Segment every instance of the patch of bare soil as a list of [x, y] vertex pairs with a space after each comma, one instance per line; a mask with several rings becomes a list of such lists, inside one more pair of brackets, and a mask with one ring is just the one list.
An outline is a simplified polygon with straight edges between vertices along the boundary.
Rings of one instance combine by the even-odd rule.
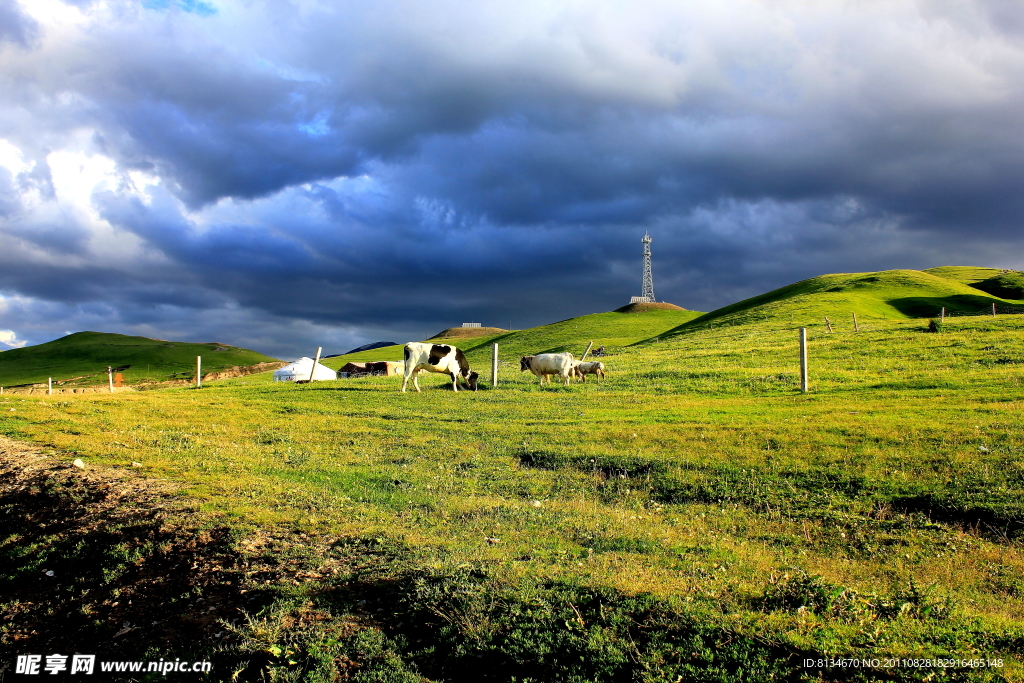
[[225, 370], [207, 373], [203, 377], [203, 381], [208, 381], [238, 377], [270, 371], [276, 370], [289, 364], [283, 361], [277, 361], [273, 362], [265, 362], [250, 366], [234, 366]]
[[508, 332], [505, 329], [493, 327], [478, 327], [472, 328], [454, 327], [443, 330], [429, 339], [469, 338], [492, 335]]
[[98, 654], [98, 659], [119, 660], [188, 657], [216, 662], [217, 651], [235, 662], [221, 662], [221, 672], [238, 669], [238, 637], [224, 624], [244, 621], [245, 613], [258, 611], [285, 587], [329, 579], [343, 567], [344, 556], [331, 556], [330, 539], [254, 532], [241, 539], [236, 531], [192, 510], [169, 481], [144, 477], [131, 468], [80, 468], [72, 465], [73, 455], [47, 453], [35, 446], [0, 437], [0, 681], [18, 654]]

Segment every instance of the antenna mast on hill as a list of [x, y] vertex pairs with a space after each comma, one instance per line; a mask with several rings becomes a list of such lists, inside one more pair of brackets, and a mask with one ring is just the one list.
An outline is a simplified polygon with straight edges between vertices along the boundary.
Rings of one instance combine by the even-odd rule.
[[652, 239], [646, 231], [642, 241], [644, 246], [643, 259], [644, 267], [642, 297], [646, 299], [648, 303], [656, 303], [654, 292], [651, 259], [651, 251], [650, 246]]
[[644, 264], [642, 296], [632, 296], [629, 303], [656, 303], [654, 292], [652, 271], [651, 264], [651, 255], [650, 244], [653, 240], [645, 230], [645, 234], [641, 241], [644, 246], [643, 258]]

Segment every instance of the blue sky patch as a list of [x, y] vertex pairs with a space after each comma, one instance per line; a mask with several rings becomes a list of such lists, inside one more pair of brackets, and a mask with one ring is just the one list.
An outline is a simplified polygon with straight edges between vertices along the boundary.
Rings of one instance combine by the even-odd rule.
[[173, 6], [183, 11], [205, 17], [216, 14], [216, 8], [211, 4], [202, 0], [144, 0], [142, 4], [144, 8], [155, 10], [165, 10], [169, 9]]

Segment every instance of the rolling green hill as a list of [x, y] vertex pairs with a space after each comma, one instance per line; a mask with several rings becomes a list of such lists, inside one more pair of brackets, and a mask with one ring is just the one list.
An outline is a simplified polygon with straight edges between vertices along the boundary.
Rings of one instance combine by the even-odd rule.
[[163, 381], [194, 376], [196, 356], [202, 356], [204, 373], [240, 366], [246, 366], [277, 360], [256, 352], [216, 343], [192, 343], [157, 340], [144, 337], [87, 331], [72, 334], [50, 342], [0, 353], [0, 387], [45, 382], [49, 376], [67, 386], [99, 384], [107, 381], [106, 369], [109, 365], [120, 369], [126, 383], [145, 381]]
[[979, 288], [980, 283], [989, 283], [989, 290], [1013, 294], [1016, 281], [1005, 276], [998, 278], [1001, 272], [995, 269], [964, 267], [942, 267], [926, 271], [900, 270], [860, 273], [823, 275], [798, 282], [707, 313], [662, 335], [666, 337], [716, 325], [730, 326], [772, 321], [807, 326], [824, 325], [824, 316], [829, 316], [833, 323], [847, 324], [854, 312], [860, 320], [897, 320], [937, 316], [943, 307], [951, 314], [967, 314], [988, 311], [994, 302], [1005, 310], [1024, 306], [1020, 298], [1001, 298]]

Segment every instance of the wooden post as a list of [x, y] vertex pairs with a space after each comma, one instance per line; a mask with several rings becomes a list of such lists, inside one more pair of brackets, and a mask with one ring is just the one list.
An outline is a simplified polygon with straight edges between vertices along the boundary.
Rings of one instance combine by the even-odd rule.
[[994, 301], [992, 304], [992, 316], [995, 317], [996, 317], [996, 304]]
[[852, 315], [855, 332], [859, 332], [859, 327], [855, 311]]
[[942, 307], [940, 313], [940, 324], [944, 324], [945, 312], [946, 311], [945, 307]]
[[112, 366], [108, 366], [108, 378], [109, 392], [114, 394], [113, 377], [113, 370]]
[[321, 356], [322, 351], [322, 347], [318, 347], [313, 363], [310, 376], [308, 381], [312, 383], [316, 368], [318, 363]]
[[499, 351], [499, 347], [498, 343], [493, 343], [492, 346], [491, 375], [492, 379], [491, 382], [492, 388], [496, 388], [498, 384], [498, 371]]
[[807, 353], [806, 328], [800, 327], [800, 352], [801, 374], [801, 391], [805, 393], [808, 392], [808, 372]]
[[593, 346], [594, 341], [590, 341], [582, 357], [581, 356], [581, 361], [585, 360], [585, 359], [589, 353]]
[[197, 356], [196, 365], [196, 389], [201, 388], [202, 377], [201, 368], [201, 356]]
[[53, 391], [52, 382], [52, 377], [48, 377], [48, 395], [52, 395]]
[[832, 334], [833, 330], [829, 319], [827, 315], [824, 318], [827, 328], [828, 332]]

